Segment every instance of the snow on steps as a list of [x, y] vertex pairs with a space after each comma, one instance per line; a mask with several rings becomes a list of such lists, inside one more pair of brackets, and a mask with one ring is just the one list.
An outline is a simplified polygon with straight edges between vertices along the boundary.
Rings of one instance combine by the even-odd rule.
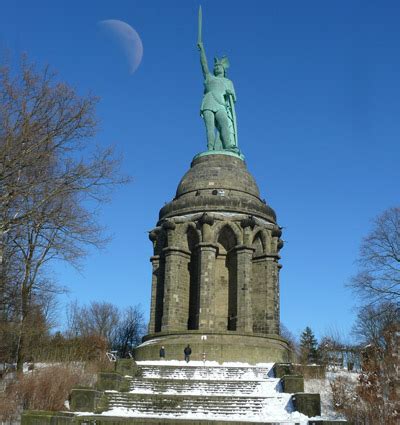
[[279, 379], [272, 377], [272, 363], [254, 366], [243, 364], [228, 364], [220, 365], [209, 362], [193, 362], [189, 363], [165, 361], [161, 362], [138, 362], [139, 370], [139, 377], [130, 378], [130, 392], [105, 391], [110, 408], [102, 416], [117, 416], [149, 418], [174, 418], [179, 422], [192, 419], [202, 420], [231, 421], [235, 420], [266, 423], [283, 424], [307, 423], [307, 418], [297, 412], [290, 413], [290, 395], [279, 391]]
[[141, 364], [147, 362], [138, 362], [141, 372], [143, 378], [183, 379], [212, 380], [231, 380], [235, 381], [240, 380], [262, 380], [268, 377], [268, 374], [271, 373], [272, 364], [264, 367], [241, 367], [237, 366], [233, 367], [217, 366], [180, 366], [162, 366]]
[[269, 401], [264, 397], [236, 397], [193, 395], [194, 396], [168, 395], [163, 396], [144, 394], [118, 393], [107, 393], [108, 399], [113, 408], [125, 408], [150, 414], [161, 415], [166, 413], [180, 416], [191, 413], [205, 413], [213, 415], [220, 415], [224, 416], [235, 415], [245, 416], [250, 414], [255, 415], [261, 413], [265, 402]]
[[241, 381], [195, 380], [169, 379], [152, 378], [146, 378], [142, 379], [130, 379], [130, 392], [135, 393], [182, 394], [212, 394], [219, 395], [256, 395], [263, 394], [267, 391], [266, 384], [271, 383], [271, 387], [276, 388], [278, 379], [271, 379], [267, 381], [257, 381], [245, 380]]

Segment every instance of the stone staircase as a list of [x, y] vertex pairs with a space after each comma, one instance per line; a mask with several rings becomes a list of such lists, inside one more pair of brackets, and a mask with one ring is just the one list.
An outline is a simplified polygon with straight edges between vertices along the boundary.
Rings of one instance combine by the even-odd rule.
[[235, 395], [249, 395], [260, 394], [264, 388], [261, 381], [252, 381], [248, 380], [238, 381], [230, 380], [232, 381], [203, 380], [192, 380], [188, 381], [184, 380], [164, 379], [131, 379], [130, 391], [136, 393], [169, 393], [174, 394], [187, 393], [194, 394], [199, 393], [203, 394], [205, 393], [213, 395], [224, 395], [228, 394]]
[[250, 366], [210, 366], [204, 366], [202, 362], [192, 362], [190, 366], [185, 364], [172, 366], [166, 365], [160, 366], [152, 364], [149, 365], [150, 362], [136, 362], [140, 369], [142, 378], [178, 379], [183, 380], [197, 379], [198, 380], [222, 380], [227, 381], [254, 380], [256, 381], [266, 379], [271, 373], [271, 368], [274, 364], [268, 364], [264, 367]]
[[111, 409], [121, 407], [125, 409], [143, 413], [146, 416], [159, 416], [165, 414], [173, 415], [175, 417], [180, 417], [195, 414], [200, 414], [210, 416], [226, 417], [233, 416], [255, 416], [261, 413], [266, 399], [261, 397], [219, 396], [207, 396], [191, 395], [190, 397], [169, 395], [156, 398], [147, 394], [135, 394], [113, 393], [107, 395]]
[[122, 410], [135, 412], [140, 415], [158, 417], [167, 415], [177, 418], [201, 417], [228, 418], [236, 417], [241, 418], [251, 417], [256, 418], [263, 414], [267, 404], [284, 410], [291, 396], [275, 391], [279, 385], [279, 379], [270, 377], [272, 364], [263, 367], [239, 366], [211, 366], [197, 365], [196, 363], [171, 366], [150, 364], [146, 362], [137, 362], [140, 378], [136, 377], [128, 378], [129, 386], [129, 392], [105, 391], [109, 412]]
[[302, 388], [303, 382], [301, 377], [290, 375], [289, 369], [275, 366], [271, 363], [254, 366], [239, 364], [225, 364], [194, 362], [187, 363], [177, 361], [165, 362], [150, 361], [136, 362], [125, 360], [118, 362], [115, 373], [100, 373], [96, 388], [76, 389], [71, 392], [71, 413], [52, 414], [47, 417], [45, 412], [29, 412], [23, 415], [22, 425], [34, 424], [69, 425], [112, 425], [116, 424], [133, 425], [196, 425], [221, 424], [240, 425], [253, 423], [283, 425], [314, 425], [340, 423], [325, 421], [320, 418], [309, 419], [320, 414], [320, 400], [318, 394], [304, 394]]

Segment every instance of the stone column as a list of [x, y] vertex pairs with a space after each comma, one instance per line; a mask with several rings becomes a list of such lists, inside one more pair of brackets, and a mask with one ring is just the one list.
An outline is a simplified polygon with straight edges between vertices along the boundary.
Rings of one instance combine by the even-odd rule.
[[199, 330], [213, 330], [215, 325], [215, 298], [214, 294], [215, 290], [215, 263], [218, 246], [215, 244], [207, 242], [202, 242], [198, 244], [199, 260], [199, 286], [200, 290], [199, 317]]
[[159, 288], [157, 288], [158, 284], [159, 273], [160, 257], [159, 255], [155, 255], [150, 258], [152, 265], [152, 274], [151, 293], [151, 297], [150, 318], [148, 332], [151, 334], [156, 332], [156, 313], [157, 299], [160, 294], [157, 293]]
[[267, 258], [267, 329], [269, 334], [274, 334], [278, 333], [279, 325], [279, 266], [278, 262], [279, 256], [275, 255], [268, 255]]
[[253, 322], [251, 301], [252, 283], [252, 258], [254, 250], [253, 248], [245, 245], [240, 245], [235, 248], [237, 259], [237, 290], [238, 292], [237, 297], [238, 302], [237, 307], [237, 321], [236, 332], [253, 332]]
[[186, 283], [189, 281], [188, 274], [188, 263], [190, 259], [190, 252], [177, 247], [171, 247], [163, 248], [165, 259], [164, 284], [164, 297], [163, 308], [162, 331], [170, 331], [187, 330], [187, 326], [189, 310], [189, 285]]
[[268, 254], [262, 254], [252, 259], [252, 285], [253, 293], [255, 293], [252, 303], [253, 317], [253, 332], [267, 334], [268, 332], [268, 310], [269, 306], [268, 301], [268, 297], [270, 297], [269, 290], [270, 272], [268, 258]]
[[271, 276], [271, 286], [269, 290], [271, 296], [269, 301], [271, 310], [271, 315], [269, 315], [268, 325], [269, 333], [280, 334], [280, 299], [279, 276], [279, 271], [282, 266], [278, 263], [280, 258], [279, 253], [284, 243], [280, 237], [282, 236], [282, 232], [281, 228], [277, 226], [271, 231], [272, 241], [272, 253], [269, 259], [269, 272]]
[[279, 278], [280, 270], [282, 267], [282, 265], [278, 263], [278, 259], [276, 259], [274, 263], [275, 268], [276, 267], [275, 271], [276, 275], [274, 293], [274, 304], [275, 309], [274, 314], [274, 322], [272, 325], [272, 332], [276, 334], [280, 334], [280, 282]]

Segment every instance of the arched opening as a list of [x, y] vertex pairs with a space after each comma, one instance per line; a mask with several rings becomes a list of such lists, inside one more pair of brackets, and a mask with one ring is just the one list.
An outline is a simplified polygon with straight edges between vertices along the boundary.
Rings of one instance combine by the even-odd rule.
[[268, 288], [266, 279], [268, 275], [267, 264], [266, 258], [261, 255], [265, 253], [265, 240], [261, 231], [258, 231], [254, 237], [252, 244], [252, 248], [254, 249], [252, 265], [252, 281], [253, 293], [258, 295], [252, 299], [253, 330], [253, 332], [264, 334], [268, 333], [267, 322], [268, 295]]
[[186, 235], [187, 239], [187, 246], [190, 253], [190, 258], [188, 263], [189, 279], [189, 307], [188, 326], [188, 330], [195, 330], [199, 328], [199, 310], [200, 302], [199, 298], [200, 294], [199, 287], [199, 268], [197, 246], [199, 242], [199, 238], [197, 233], [195, 229], [190, 226], [187, 231]]
[[216, 304], [216, 323], [217, 329], [224, 330], [236, 330], [237, 318], [237, 260], [234, 248], [237, 244], [236, 236], [231, 227], [227, 225], [220, 230], [217, 240], [218, 248], [218, 254], [216, 260], [215, 290]]
[[258, 232], [255, 237], [254, 237], [252, 246], [254, 249], [253, 257], [256, 257], [264, 253], [264, 246], [263, 241], [261, 236], [261, 232]]

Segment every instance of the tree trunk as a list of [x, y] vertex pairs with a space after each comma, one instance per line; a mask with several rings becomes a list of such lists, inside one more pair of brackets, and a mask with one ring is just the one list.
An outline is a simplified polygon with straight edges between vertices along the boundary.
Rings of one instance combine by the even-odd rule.
[[20, 328], [19, 341], [17, 349], [17, 364], [16, 366], [17, 372], [23, 372], [23, 366], [25, 359], [26, 352], [25, 341], [25, 335], [26, 331], [25, 326], [26, 319], [28, 311], [29, 290], [24, 283], [21, 292], [21, 317]]

